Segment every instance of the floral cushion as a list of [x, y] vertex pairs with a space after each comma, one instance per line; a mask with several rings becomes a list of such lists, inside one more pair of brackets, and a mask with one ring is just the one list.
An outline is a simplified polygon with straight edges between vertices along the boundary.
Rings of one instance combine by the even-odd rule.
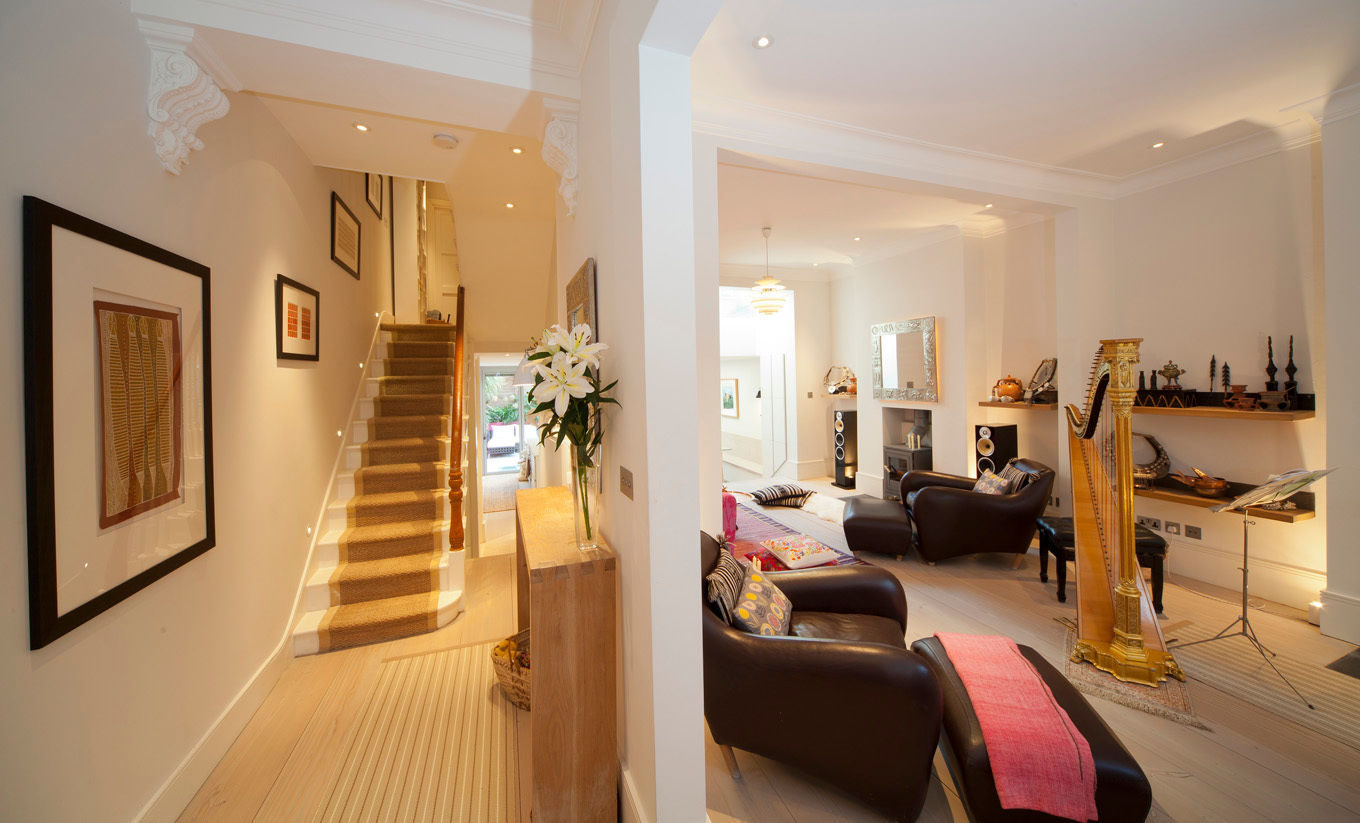
[[769, 636], [788, 635], [791, 618], [791, 602], [769, 579], [766, 574], [753, 567], [748, 569], [732, 614], [732, 626], [751, 633]]
[[811, 538], [803, 535], [793, 535], [786, 537], [762, 540], [760, 545], [768, 550], [784, 564], [788, 569], [795, 570], [825, 565], [836, 560], [838, 556], [834, 550]]
[[996, 495], [1008, 494], [1010, 490], [1008, 481], [990, 470], [985, 470], [975, 483], [973, 490], [977, 492]]

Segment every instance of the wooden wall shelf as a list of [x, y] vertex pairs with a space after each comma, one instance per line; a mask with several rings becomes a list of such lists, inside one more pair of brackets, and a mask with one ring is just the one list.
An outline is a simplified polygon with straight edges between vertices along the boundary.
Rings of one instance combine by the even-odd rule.
[[[1135, 496], [1198, 507], [1208, 509], [1228, 501], [1232, 497], [1218, 498], [1206, 498], [1190, 491], [1183, 492], [1157, 487], [1147, 489], [1139, 488], [1134, 491]], [[1314, 518], [1317, 514], [1312, 510], [1300, 508], [1288, 510], [1273, 510], [1256, 507], [1246, 509], [1252, 517], [1280, 522], [1293, 523]]]
[[1239, 419], [1285, 421], [1297, 421], [1315, 418], [1315, 412], [1311, 410], [1297, 410], [1280, 412], [1257, 410], [1245, 411], [1221, 407], [1208, 406], [1185, 408], [1175, 408], [1140, 406], [1134, 406], [1133, 414], [1161, 415], [1219, 419]]
[[1058, 403], [1040, 403], [1008, 402], [986, 401], [979, 401], [978, 406], [987, 407], [1014, 409], [1039, 410], [1056, 410], [1058, 407]]

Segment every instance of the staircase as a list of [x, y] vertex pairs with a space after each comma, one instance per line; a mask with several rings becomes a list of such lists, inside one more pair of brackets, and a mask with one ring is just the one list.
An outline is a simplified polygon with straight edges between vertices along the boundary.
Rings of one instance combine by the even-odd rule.
[[463, 608], [463, 551], [449, 551], [451, 524], [461, 548], [462, 512], [450, 510], [448, 483], [451, 451], [460, 463], [461, 448], [452, 449], [451, 426], [458, 386], [455, 326], [384, 323], [331, 503], [326, 512], [303, 599], [304, 612], [294, 631], [295, 655], [312, 654], [424, 633], [446, 624]]

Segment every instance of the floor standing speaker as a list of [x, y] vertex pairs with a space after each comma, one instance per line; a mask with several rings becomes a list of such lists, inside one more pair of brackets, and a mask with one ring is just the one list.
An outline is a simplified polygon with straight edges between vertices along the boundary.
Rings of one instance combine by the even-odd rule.
[[856, 411], [833, 411], [833, 433], [835, 468], [834, 485], [842, 488], [851, 489], [855, 488], [855, 477], [857, 466], [857, 438]]
[[975, 450], [974, 458], [978, 477], [982, 475], [984, 471], [989, 470], [999, 474], [1010, 460], [1018, 456], [1018, 432], [1016, 424], [1006, 425], [981, 425], [976, 427]]

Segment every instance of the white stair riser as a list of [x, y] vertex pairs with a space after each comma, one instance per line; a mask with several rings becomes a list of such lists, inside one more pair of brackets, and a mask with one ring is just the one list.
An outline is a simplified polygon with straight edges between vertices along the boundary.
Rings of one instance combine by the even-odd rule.
[[[324, 610], [339, 603], [333, 602], [330, 586], [330, 581], [336, 570], [335, 565], [328, 568], [319, 568], [312, 574], [304, 591], [304, 610], [309, 611]], [[446, 550], [442, 553], [439, 570], [439, 591], [454, 591], [463, 589], [463, 563], [455, 561], [451, 553]]]

